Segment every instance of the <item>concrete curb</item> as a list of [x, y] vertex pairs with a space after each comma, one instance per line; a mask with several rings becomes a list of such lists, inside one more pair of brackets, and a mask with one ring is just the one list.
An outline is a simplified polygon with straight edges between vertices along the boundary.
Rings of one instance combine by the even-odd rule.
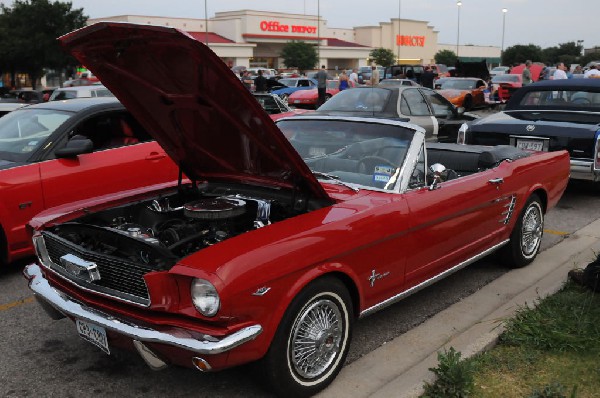
[[422, 324], [345, 367], [331, 385], [317, 396], [324, 398], [361, 397], [385, 398], [392, 397], [417, 397], [422, 394], [424, 381], [433, 381], [433, 374], [427, 369], [437, 366], [437, 352], [453, 347], [467, 358], [485, 350], [495, 344], [503, 329], [503, 321], [513, 316], [518, 308], [525, 306], [534, 306], [539, 299], [552, 294], [559, 290], [566, 280], [568, 271], [585, 265], [600, 253], [600, 219], [573, 234], [558, 244], [539, 254], [534, 263], [524, 268], [512, 270], [484, 287], [479, 291], [442, 311]]

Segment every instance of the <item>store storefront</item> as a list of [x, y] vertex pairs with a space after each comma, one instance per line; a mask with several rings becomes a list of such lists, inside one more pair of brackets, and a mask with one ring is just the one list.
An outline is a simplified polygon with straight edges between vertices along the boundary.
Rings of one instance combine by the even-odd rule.
[[331, 70], [346, 69], [370, 65], [369, 53], [374, 49], [382, 47], [392, 50], [397, 56], [396, 62], [406, 64], [428, 64], [434, 62], [434, 55], [438, 51], [437, 32], [425, 21], [401, 19], [393, 19], [375, 26], [365, 26], [350, 28], [330, 28], [327, 24], [327, 20], [315, 15], [276, 13], [261, 11], [242, 10], [238, 11], [217, 12], [214, 17], [207, 20], [197, 19], [139, 16], [130, 15], [89, 19], [88, 24], [108, 20], [175, 27], [187, 31], [200, 41], [204, 42], [230, 66], [263, 67], [282, 69], [287, 68], [280, 56], [282, 50], [286, 43], [296, 40], [314, 44], [317, 48], [319, 59], [318, 65], [324, 65]]

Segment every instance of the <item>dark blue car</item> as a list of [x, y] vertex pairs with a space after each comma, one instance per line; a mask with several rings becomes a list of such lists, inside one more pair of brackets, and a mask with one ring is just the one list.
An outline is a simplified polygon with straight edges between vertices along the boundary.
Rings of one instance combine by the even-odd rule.
[[481, 145], [512, 145], [522, 149], [536, 151], [549, 151], [568, 150], [571, 160], [571, 178], [599, 182], [600, 176], [600, 79], [591, 78], [582, 79], [546, 80], [524, 86], [513, 93], [506, 105], [504, 111], [466, 123], [459, 130], [458, 143]]

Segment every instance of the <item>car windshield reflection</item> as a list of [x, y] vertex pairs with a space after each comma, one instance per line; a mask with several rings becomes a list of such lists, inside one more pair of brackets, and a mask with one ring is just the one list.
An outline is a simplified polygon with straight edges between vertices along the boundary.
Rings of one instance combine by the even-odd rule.
[[359, 111], [370, 112], [382, 112], [390, 96], [390, 91], [385, 89], [377, 88], [366, 88], [364, 89], [355, 89], [345, 90], [334, 96], [319, 108], [319, 111], [329, 112], [330, 111], [355, 112]]
[[337, 180], [349, 184], [354, 184], [361, 187], [394, 190], [398, 181], [398, 177], [414, 135], [414, 131], [397, 125], [361, 123], [333, 120], [288, 119], [277, 123], [279, 127], [318, 179], [330, 182]]
[[32, 110], [23, 109], [12, 112], [1, 118], [0, 119], [0, 156], [3, 160], [16, 161], [25, 161], [34, 151], [38, 150], [51, 134], [62, 124], [71, 117], [70, 113], [51, 110], [38, 109]]
[[600, 111], [600, 92], [576, 90], [544, 90], [542, 91], [531, 91], [525, 94], [520, 101], [519, 105], [530, 109], [538, 107], [542, 108], [555, 107], [576, 107], [595, 108], [596, 111]]

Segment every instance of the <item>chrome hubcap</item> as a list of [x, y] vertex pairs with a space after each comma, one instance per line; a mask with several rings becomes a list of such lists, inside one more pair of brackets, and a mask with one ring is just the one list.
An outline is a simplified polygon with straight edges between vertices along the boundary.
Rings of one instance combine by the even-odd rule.
[[300, 376], [309, 379], [320, 376], [329, 366], [339, 354], [342, 340], [342, 315], [338, 307], [330, 300], [325, 299], [313, 303], [304, 309], [298, 317], [293, 329], [291, 339], [291, 358], [293, 366]]
[[521, 246], [523, 255], [528, 257], [535, 254], [540, 243], [543, 233], [543, 217], [540, 208], [536, 205], [531, 205], [527, 210], [523, 218], [522, 229]]

